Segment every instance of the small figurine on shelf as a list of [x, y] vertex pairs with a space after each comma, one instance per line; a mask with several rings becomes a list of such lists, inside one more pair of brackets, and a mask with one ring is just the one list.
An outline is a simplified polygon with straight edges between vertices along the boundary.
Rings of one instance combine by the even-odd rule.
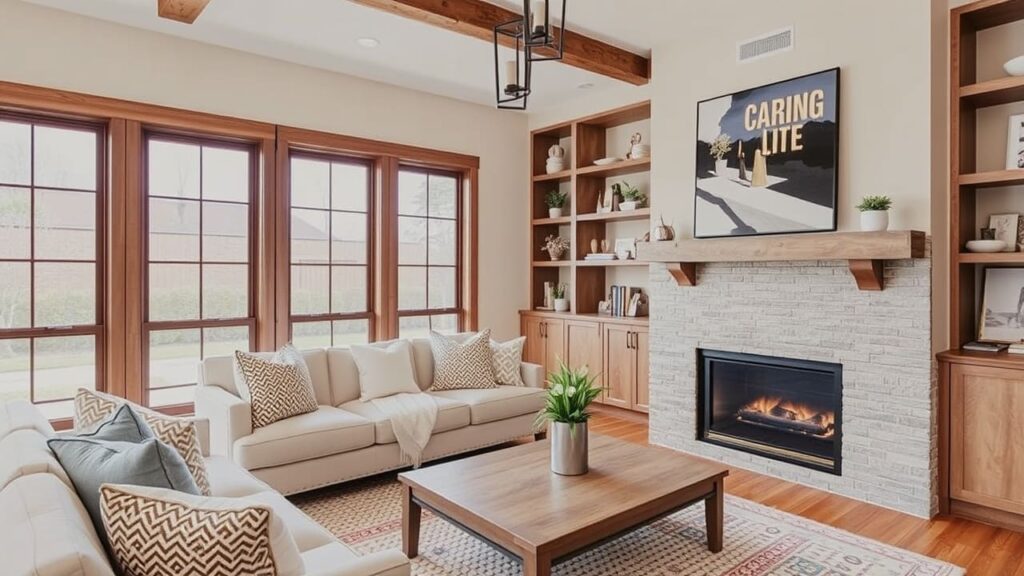
[[641, 144], [642, 136], [639, 132], [633, 134], [630, 140], [630, 146], [629, 151], [626, 156], [627, 159], [635, 159], [650, 157], [650, 146], [648, 145]]
[[549, 155], [546, 162], [545, 168], [546, 174], [554, 174], [565, 170], [565, 150], [560, 146], [556, 144], [551, 146], [548, 151]]

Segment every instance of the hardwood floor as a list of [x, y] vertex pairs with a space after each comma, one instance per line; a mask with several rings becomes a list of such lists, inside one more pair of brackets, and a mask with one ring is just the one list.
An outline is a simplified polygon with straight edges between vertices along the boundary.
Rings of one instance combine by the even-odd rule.
[[[728, 493], [876, 540], [965, 567], [969, 575], [1024, 576], [1024, 534], [958, 518], [940, 517], [929, 521], [873, 505], [771, 477], [733, 467], [725, 485]], [[644, 416], [599, 407], [590, 421], [590, 431], [642, 444], [647, 444], [647, 422]]]

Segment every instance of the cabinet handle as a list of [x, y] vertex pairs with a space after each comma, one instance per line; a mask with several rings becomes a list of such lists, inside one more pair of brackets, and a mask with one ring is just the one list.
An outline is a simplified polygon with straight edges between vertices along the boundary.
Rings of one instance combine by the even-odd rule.
[[546, 328], [546, 322], [541, 322], [540, 325], [540, 331], [542, 339], [547, 337]]
[[632, 349], [632, 334], [634, 334], [630, 331], [627, 332], [627, 336], [626, 345], [627, 349]]

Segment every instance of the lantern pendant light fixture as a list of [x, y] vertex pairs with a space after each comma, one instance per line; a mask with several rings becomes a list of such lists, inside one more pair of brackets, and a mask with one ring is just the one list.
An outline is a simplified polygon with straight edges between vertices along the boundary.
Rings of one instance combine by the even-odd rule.
[[[523, 16], [494, 27], [494, 59], [497, 108], [525, 110], [531, 89], [532, 62], [562, 60], [564, 53], [564, 35], [566, 0], [524, 0]], [[556, 32], [551, 20], [551, 2], [561, 2], [561, 29]], [[514, 58], [504, 61], [504, 74], [502, 74], [501, 53], [500, 47], [504, 43], [514, 48]]]

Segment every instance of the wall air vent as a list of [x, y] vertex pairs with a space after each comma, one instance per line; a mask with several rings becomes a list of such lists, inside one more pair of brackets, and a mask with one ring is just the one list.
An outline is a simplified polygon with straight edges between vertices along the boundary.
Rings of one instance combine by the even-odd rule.
[[785, 29], [773, 32], [738, 44], [737, 49], [737, 61], [741, 63], [750, 62], [783, 52], [792, 50], [794, 45], [794, 28], [790, 27]]

